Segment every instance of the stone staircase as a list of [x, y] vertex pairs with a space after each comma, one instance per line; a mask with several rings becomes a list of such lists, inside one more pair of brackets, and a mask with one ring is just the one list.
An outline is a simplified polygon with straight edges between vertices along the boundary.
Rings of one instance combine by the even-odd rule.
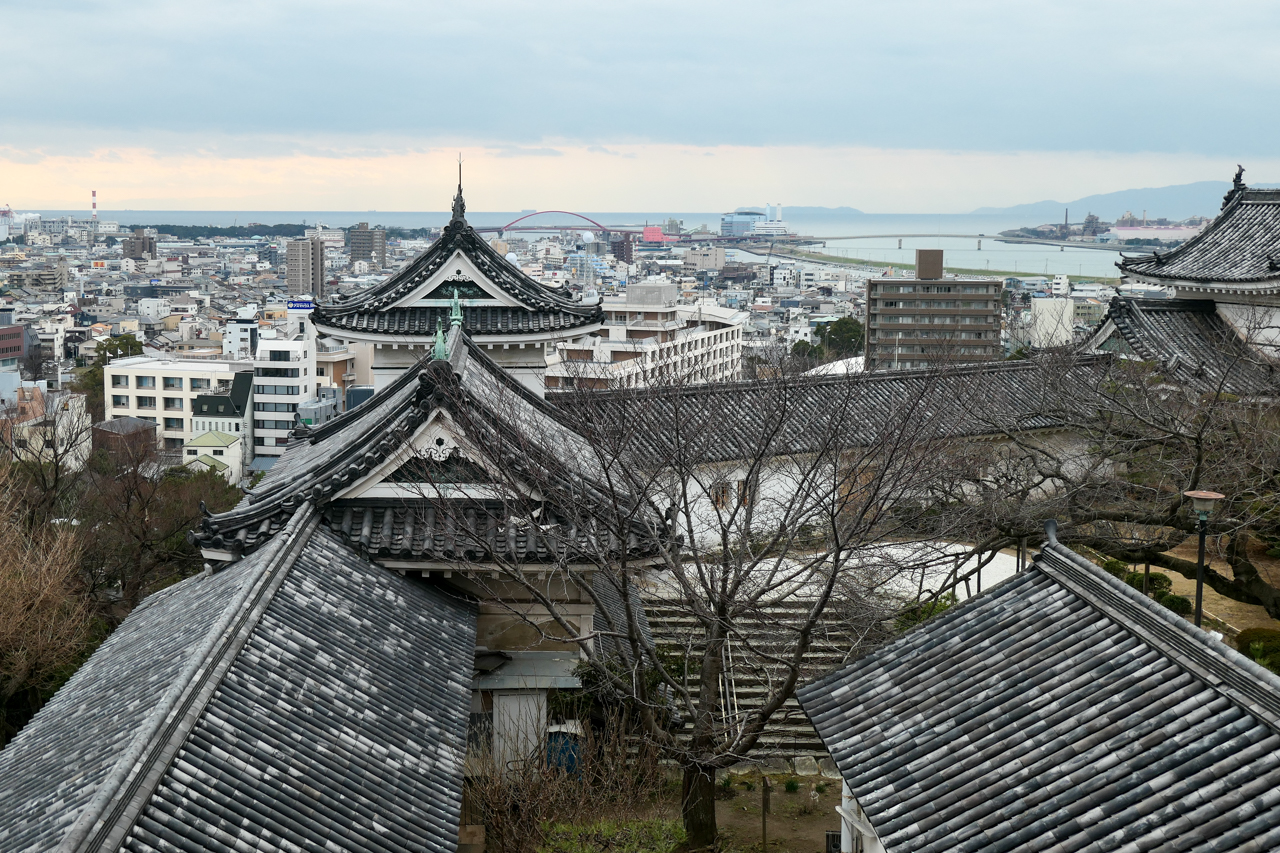
[[[769, 607], [739, 628], [746, 638], [729, 642], [725, 657], [725, 673], [722, 686], [721, 725], [731, 726], [752, 710], [761, 707], [767, 696], [769, 679], [779, 675], [781, 668], [759, 669], [760, 654], [782, 653], [795, 634], [778, 627], [796, 623], [808, 608], [808, 601], [793, 599]], [[770, 720], [756, 747], [758, 755], [826, 757], [826, 749], [795, 699], [790, 697]], [[650, 595], [645, 597], [645, 609], [657, 648], [661, 653], [683, 655], [690, 648], [691, 671], [696, 667], [704, 646], [696, 641], [702, 632], [697, 620], [677, 603]], [[838, 667], [845, 661], [857, 641], [833, 619], [827, 627], [819, 625], [800, 679], [802, 684]], [[696, 671], [689, 674], [692, 689], [697, 690]]]

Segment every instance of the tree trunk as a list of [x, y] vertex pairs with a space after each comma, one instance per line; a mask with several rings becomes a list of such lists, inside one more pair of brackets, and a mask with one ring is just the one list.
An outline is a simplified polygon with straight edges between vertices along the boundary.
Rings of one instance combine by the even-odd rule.
[[683, 777], [682, 806], [682, 816], [689, 850], [695, 850], [714, 847], [717, 837], [717, 828], [715, 806], [714, 770], [696, 765], [685, 766]]

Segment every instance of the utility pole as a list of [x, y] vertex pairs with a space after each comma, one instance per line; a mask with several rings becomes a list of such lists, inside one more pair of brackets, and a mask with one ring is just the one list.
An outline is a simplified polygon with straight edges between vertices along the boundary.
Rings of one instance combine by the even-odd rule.
[[767, 852], [767, 816], [770, 810], [770, 797], [771, 781], [762, 771], [761, 776], [761, 787], [762, 791], [761, 798], [761, 849], [762, 853]]

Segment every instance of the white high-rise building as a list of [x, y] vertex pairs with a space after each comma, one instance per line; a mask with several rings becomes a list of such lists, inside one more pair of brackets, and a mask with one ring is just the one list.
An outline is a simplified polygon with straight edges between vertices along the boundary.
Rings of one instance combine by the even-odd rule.
[[295, 418], [299, 405], [315, 399], [317, 390], [315, 332], [306, 310], [290, 310], [287, 323], [280, 327], [260, 331], [254, 360], [253, 417], [254, 457], [278, 457], [283, 453], [295, 424]]

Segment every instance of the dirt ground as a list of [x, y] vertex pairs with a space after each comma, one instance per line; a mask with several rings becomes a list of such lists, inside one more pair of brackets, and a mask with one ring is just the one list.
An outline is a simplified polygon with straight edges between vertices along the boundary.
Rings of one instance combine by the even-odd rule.
[[[839, 801], [840, 781], [815, 777], [776, 776], [771, 794], [771, 810], [768, 816], [768, 850], [772, 853], [825, 853], [825, 831], [840, 829], [840, 822], [834, 810]], [[734, 781], [732, 798], [717, 800], [717, 822], [723, 837], [722, 848], [727, 853], [743, 853], [760, 850], [761, 826], [761, 790], [758, 778], [738, 777]], [[800, 783], [797, 793], [787, 793], [784, 786], [787, 779]], [[814, 801], [810, 793], [813, 786], [821, 786], [823, 790]], [[746, 790], [748, 779], [755, 790]]]
[[[1227, 633], [1233, 634], [1246, 628], [1257, 627], [1280, 630], [1280, 621], [1271, 618], [1261, 606], [1245, 604], [1222, 596], [1206, 586], [1204, 590], [1204, 610], [1207, 617], [1223, 622], [1229, 629]], [[1261, 574], [1273, 583], [1280, 582], [1280, 560], [1266, 556], [1266, 546], [1255, 539], [1251, 542], [1249, 557]], [[1160, 570], [1171, 578], [1174, 592], [1195, 601], [1195, 581], [1170, 570]], [[1198, 542], [1193, 536], [1170, 552], [1174, 556], [1194, 562], [1197, 558]], [[1229, 577], [1233, 575], [1224, 559], [1214, 559], [1216, 549], [1211, 539], [1206, 547], [1206, 564]]]

